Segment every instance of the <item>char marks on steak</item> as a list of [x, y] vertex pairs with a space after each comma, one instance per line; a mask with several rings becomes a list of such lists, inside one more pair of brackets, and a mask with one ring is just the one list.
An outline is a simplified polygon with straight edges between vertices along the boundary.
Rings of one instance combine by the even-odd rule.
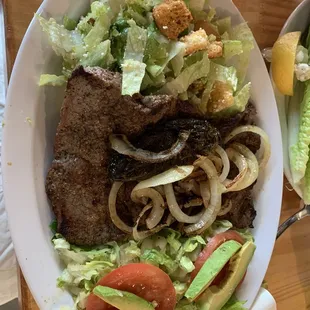
[[[70, 243], [78, 245], [96, 245], [115, 240], [125, 239], [125, 234], [115, 227], [111, 221], [108, 209], [108, 197], [111, 185], [108, 180], [107, 169], [109, 154], [109, 148], [108, 137], [112, 132], [124, 134], [130, 137], [140, 134], [144, 128], [176, 113], [176, 100], [169, 96], [165, 95], [144, 97], [139, 94], [133, 97], [121, 96], [121, 75], [101, 68], [78, 68], [69, 80], [61, 112], [61, 117], [55, 140], [55, 159], [48, 173], [46, 183], [46, 190], [58, 222], [58, 230]], [[124, 206], [125, 212], [129, 206]]]

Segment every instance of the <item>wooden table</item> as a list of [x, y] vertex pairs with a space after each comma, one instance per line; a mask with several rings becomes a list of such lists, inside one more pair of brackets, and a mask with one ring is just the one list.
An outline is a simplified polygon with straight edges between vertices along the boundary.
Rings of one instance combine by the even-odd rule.
[[[310, 309], [310, 217], [299, 223], [283, 235], [277, 242], [266, 278], [268, 282], [270, 291], [277, 300], [279, 310], [289, 310], [294, 309], [299, 310]], [[287, 18], [293, 10], [302, 0], [235, 0], [235, 2], [244, 16], [246, 20], [248, 20], [260, 47], [265, 47], [272, 46]], [[20, 44], [27, 27], [34, 13], [40, 4], [41, 0], [4, 0], [6, 15], [8, 56], [9, 69], [11, 70]], [[282, 221], [298, 210], [299, 206], [299, 200], [296, 194], [291, 191], [289, 184], [285, 183], [283, 199]], [[32, 297], [22, 276], [21, 277], [21, 295], [22, 309], [38, 309]]]

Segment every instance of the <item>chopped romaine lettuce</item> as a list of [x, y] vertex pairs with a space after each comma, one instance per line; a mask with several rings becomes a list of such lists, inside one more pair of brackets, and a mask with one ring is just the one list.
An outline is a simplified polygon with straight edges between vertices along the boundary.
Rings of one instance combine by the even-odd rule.
[[39, 85], [40, 86], [44, 86], [48, 85], [49, 86], [62, 86], [66, 84], [67, 82], [67, 78], [63, 75], [60, 76], [48, 74], [42, 74], [40, 78]]
[[302, 45], [298, 45], [296, 52], [296, 58], [295, 62], [298, 64], [303, 63], [308, 64], [309, 58], [308, 50], [304, 47]]
[[307, 163], [309, 159], [310, 130], [310, 82], [306, 82], [306, 87], [302, 104], [303, 108], [300, 124], [299, 132], [297, 141], [290, 149], [290, 154], [291, 170], [294, 183], [298, 184], [305, 175], [306, 171]]
[[[87, 34], [84, 39], [84, 41], [88, 50], [97, 46], [102, 41], [107, 39], [109, 35], [109, 31], [111, 24], [111, 18], [109, 13], [109, 9], [106, 5], [102, 5], [102, 6], [96, 19], [91, 29]], [[96, 3], [95, 1], [93, 4]]]
[[63, 24], [66, 29], [70, 31], [75, 30], [76, 27], [78, 23], [76, 20], [69, 18], [66, 14], [63, 19]]
[[130, 27], [128, 30], [127, 41], [124, 57], [124, 62], [122, 65], [123, 72], [122, 89], [122, 95], [132, 95], [140, 92], [141, 86], [145, 73], [146, 64], [143, 61], [144, 55], [147, 39], [147, 30], [137, 26], [133, 20], [129, 20], [128, 23]]
[[239, 85], [242, 85], [244, 81], [247, 71], [249, 65], [250, 57], [251, 50], [254, 48], [254, 38], [252, 33], [247, 23], [242, 23], [232, 28], [229, 34], [231, 40], [241, 41], [242, 45], [243, 53], [238, 56], [239, 60], [236, 66], [237, 72], [238, 70]]
[[83, 46], [83, 41], [82, 37], [80, 33], [76, 31], [70, 31], [64, 28], [63, 25], [58, 24], [53, 18], [47, 20], [37, 14], [37, 17], [42, 27], [43, 31], [47, 33], [50, 43], [53, 49], [57, 55], [62, 57], [66, 63], [71, 64], [69, 65], [75, 66], [81, 57], [84, 53]]
[[233, 40], [223, 40], [223, 58], [224, 56], [225, 60], [229, 60], [234, 56], [239, 55], [243, 53], [243, 46], [241, 41]]
[[186, 92], [190, 85], [195, 81], [199, 79], [208, 75], [210, 67], [210, 63], [207, 52], [200, 54], [201, 60], [197, 61], [194, 63], [186, 67], [180, 74], [180, 75], [171, 81], [167, 82], [166, 85], [159, 92], [169, 94], [176, 96], [175, 97], [179, 94]]
[[222, 35], [225, 33], [229, 33], [231, 29], [231, 16], [220, 19], [215, 22], [216, 27], [217, 26], [219, 34]]
[[102, 68], [108, 68], [114, 63], [114, 59], [111, 53], [111, 44], [110, 40], [105, 40], [107, 41], [102, 42], [95, 47], [90, 51], [85, 54], [85, 55], [86, 56], [81, 59], [80, 64], [84, 66], [89, 66], [93, 67], [98, 66]]

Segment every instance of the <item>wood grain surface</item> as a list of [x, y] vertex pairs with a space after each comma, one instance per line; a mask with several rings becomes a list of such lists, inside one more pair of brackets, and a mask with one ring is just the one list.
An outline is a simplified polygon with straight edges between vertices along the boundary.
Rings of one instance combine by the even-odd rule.
[[[279, 310], [301, 310], [310, 309], [310, 217], [296, 224], [277, 241], [269, 268], [266, 277], [270, 291], [276, 299]], [[287, 18], [295, 8], [302, 0], [233, 0], [243, 14], [253, 31], [260, 48], [272, 46]], [[8, 66], [11, 71], [20, 44], [29, 23], [34, 13], [40, 4], [41, 0], [4, 0], [6, 18], [7, 36]], [[281, 218], [281, 222], [299, 209], [299, 200], [296, 194], [291, 190], [289, 185], [285, 181], [283, 200], [283, 206]], [[28, 289], [24, 279], [21, 275], [20, 279], [21, 285], [21, 299], [22, 309], [27, 310], [31, 310], [38, 309]]]

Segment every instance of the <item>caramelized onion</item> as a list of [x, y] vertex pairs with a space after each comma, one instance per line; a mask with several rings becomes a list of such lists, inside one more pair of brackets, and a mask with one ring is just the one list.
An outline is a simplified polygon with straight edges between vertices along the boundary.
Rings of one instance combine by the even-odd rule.
[[149, 163], [158, 163], [166, 161], [176, 156], [183, 150], [190, 135], [190, 132], [186, 131], [181, 131], [176, 142], [172, 146], [170, 149], [157, 153], [137, 148], [131, 144], [125, 135], [114, 134], [110, 135], [110, 141], [112, 149], [119, 153], [130, 157], [138, 161]]
[[184, 213], [181, 209], [177, 202], [172, 184], [167, 184], [163, 187], [165, 188], [165, 193], [168, 206], [170, 211], [172, 215], [178, 222], [185, 223], [197, 223], [202, 215], [202, 211], [198, 215], [190, 216]]
[[146, 206], [145, 206], [139, 215], [139, 216], [133, 229], [133, 236], [134, 240], [139, 241], [141, 241], [145, 239], [162, 230], [163, 228], [169, 226], [166, 224], [158, 225], [158, 226], [152, 229], [143, 231], [138, 231], [139, 224], [141, 219], [147, 211], [149, 211], [152, 207], [152, 205], [148, 205]]
[[177, 182], [184, 179], [190, 175], [193, 171], [194, 170], [194, 166], [189, 165], [187, 166], [177, 166], [170, 169], [164, 172], [154, 176], [146, 180], [139, 182], [133, 190], [134, 191], [146, 188], [155, 187], [162, 185], [173, 183]]
[[231, 200], [226, 200], [226, 201], [222, 206], [220, 212], [219, 211], [218, 216], [223, 216], [227, 214], [227, 213], [231, 211], [232, 207], [232, 203]]
[[247, 173], [240, 186], [239, 189], [240, 190], [244, 189], [250, 186], [257, 180], [259, 173], [259, 165], [257, 159], [253, 153], [245, 146], [239, 143], [233, 143], [233, 144], [229, 146], [231, 147], [240, 153], [246, 158], [248, 165]]
[[111, 189], [108, 202], [110, 215], [111, 219], [115, 226], [119, 228], [122, 231], [129, 234], [133, 232], [133, 228], [124, 223], [119, 217], [117, 213], [116, 206], [117, 195], [119, 191], [119, 190], [123, 184], [123, 182], [114, 182]]
[[234, 149], [232, 148], [227, 148], [226, 151], [227, 154], [229, 159], [236, 165], [239, 171], [239, 174], [232, 180], [226, 179], [224, 182], [225, 187], [226, 185], [227, 191], [228, 192], [235, 191], [239, 191], [242, 187], [242, 183], [244, 179], [246, 176], [248, 168], [248, 164], [246, 158], [241, 154]]
[[148, 198], [152, 200], [152, 204], [149, 205], [153, 208], [150, 214], [146, 220], [146, 224], [149, 229], [152, 229], [159, 224], [164, 214], [165, 210], [164, 211], [165, 204], [164, 200], [160, 193], [155, 190], [156, 189], [150, 188], [144, 188], [146, 189], [134, 190], [133, 190], [131, 194], [131, 198], [134, 202], [139, 203], [144, 198]]
[[221, 185], [219, 179], [216, 169], [212, 161], [205, 157], [202, 157], [196, 161], [195, 164], [204, 170], [208, 177], [210, 185], [210, 190], [211, 194], [210, 203], [206, 208], [203, 214], [198, 222], [194, 224], [186, 226], [184, 230], [187, 234], [191, 234], [195, 233], [200, 234], [211, 226], [216, 219], [221, 207], [221, 197], [223, 190]]
[[256, 126], [248, 125], [244, 126], [239, 127], [232, 131], [230, 135], [224, 140], [225, 144], [227, 143], [235, 137], [240, 134], [246, 132], [251, 132], [257, 134], [261, 137], [261, 147], [257, 154], [257, 158], [259, 163], [260, 168], [264, 168], [267, 164], [269, 160], [271, 153], [271, 147], [269, 138], [265, 131], [260, 128]]
[[221, 157], [223, 166], [222, 172], [220, 176], [219, 175], [219, 180], [222, 184], [225, 181], [229, 173], [230, 169], [230, 162], [227, 154], [223, 148], [219, 146], [217, 146], [215, 150], [216, 153]]

